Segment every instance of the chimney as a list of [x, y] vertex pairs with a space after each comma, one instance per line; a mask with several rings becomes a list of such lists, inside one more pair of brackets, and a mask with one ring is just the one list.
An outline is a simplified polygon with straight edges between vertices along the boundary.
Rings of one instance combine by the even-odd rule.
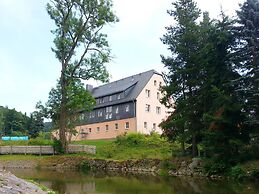
[[86, 85], [86, 90], [89, 90], [87, 91], [92, 92], [93, 88], [93, 85], [87, 84]]

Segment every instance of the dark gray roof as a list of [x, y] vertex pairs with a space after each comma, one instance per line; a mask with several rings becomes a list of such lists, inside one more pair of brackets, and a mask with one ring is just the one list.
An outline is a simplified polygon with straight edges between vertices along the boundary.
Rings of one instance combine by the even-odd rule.
[[133, 88], [125, 98], [118, 100], [105, 103], [97, 105], [95, 108], [112, 105], [135, 100], [140, 93], [148, 82], [154, 73], [155, 74], [160, 74], [154, 70], [150, 70], [145, 72], [144, 72], [131, 76], [112, 82], [98, 87], [93, 88], [92, 93], [95, 98], [98, 98], [122, 92], [126, 90], [131, 87]]

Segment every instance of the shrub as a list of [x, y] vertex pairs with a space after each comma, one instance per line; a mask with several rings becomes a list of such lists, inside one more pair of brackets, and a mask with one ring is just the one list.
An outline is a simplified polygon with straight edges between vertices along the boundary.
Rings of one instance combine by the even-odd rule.
[[130, 133], [128, 134], [122, 135], [117, 137], [115, 143], [119, 145], [133, 146], [137, 146], [142, 145], [145, 143], [145, 135], [138, 133]]
[[238, 165], [235, 166], [230, 169], [230, 174], [229, 172], [230, 177], [236, 180], [243, 180], [245, 177], [245, 173], [243, 169]]
[[251, 178], [255, 179], [259, 179], [259, 170], [257, 169], [253, 169], [255, 170], [252, 170], [251, 174]]
[[228, 165], [225, 163], [221, 161], [209, 160], [205, 160], [205, 162], [204, 169], [208, 176], [212, 175], [221, 174], [226, 172], [228, 168]]
[[81, 163], [79, 168], [84, 172], [86, 172], [90, 170], [91, 168], [91, 167], [88, 161], [84, 161]]
[[164, 160], [161, 165], [162, 165], [162, 169], [169, 170], [176, 170], [177, 168], [175, 164], [171, 161], [167, 160]]
[[64, 154], [65, 152], [62, 146], [61, 141], [55, 138], [54, 137], [53, 146], [54, 150], [59, 154]]

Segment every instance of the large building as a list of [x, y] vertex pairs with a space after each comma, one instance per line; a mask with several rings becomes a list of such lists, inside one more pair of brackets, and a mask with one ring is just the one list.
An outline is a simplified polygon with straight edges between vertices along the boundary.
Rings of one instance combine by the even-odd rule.
[[83, 114], [84, 118], [82, 123], [76, 127], [77, 135], [73, 136], [71, 140], [98, 139], [107, 139], [114, 138], [117, 136], [126, 132], [136, 132], [148, 134], [152, 131], [155, 131], [161, 134], [161, 130], [158, 126], [161, 121], [166, 118], [168, 109], [160, 103], [161, 95], [160, 86], [165, 84], [162, 75], [153, 70], [145, 72], [122, 79], [94, 88], [88, 85], [87, 88], [96, 99], [96, 106], [92, 112]]

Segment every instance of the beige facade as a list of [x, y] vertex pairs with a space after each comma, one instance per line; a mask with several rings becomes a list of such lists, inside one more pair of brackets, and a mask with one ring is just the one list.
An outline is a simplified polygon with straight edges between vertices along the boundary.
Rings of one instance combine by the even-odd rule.
[[77, 141], [84, 140], [89, 139], [87, 140], [104, 139], [110, 139], [115, 138], [119, 135], [130, 132], [136, 132], [136, 118], [128, 118], [130, 119], [126, 119], [113, 121], [99, 123], [77, 126], [76, 129], [78, 132], [74, 137], [73, 135], [71, 141]]
[[168, 110], [165, 106], [161, 104], [159, 100], [161, 99], [162, 95], [159, 89], [162, 84], [162, 87], [165, 83], [161, 75], [157, 74], [153, 74], [153, 75], [149, 81], [141, 92], [137, 98], [136, 103], [136, 107], [137, 107], [136, 111], [137, 125], [137, 132], [148, 134], [152, 131], [156, 131], [161, 135], [162, 131], [158, 126], [161, 122], [162, 120], [166, 118], [168, 114]]

